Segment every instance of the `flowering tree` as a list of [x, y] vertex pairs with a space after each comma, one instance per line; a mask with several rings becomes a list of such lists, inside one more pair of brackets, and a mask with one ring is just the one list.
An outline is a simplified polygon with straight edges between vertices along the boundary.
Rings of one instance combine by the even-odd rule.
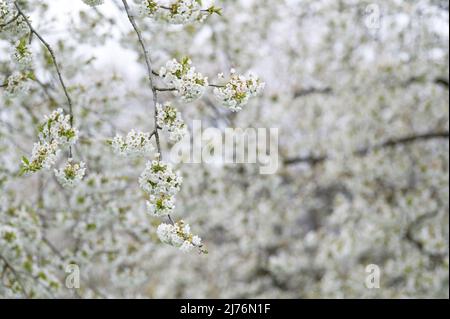
[[[371, 2], [319, 0], [243, 0], [225, 1], [171, 0], [116, 1], [110, 0], [57, 1], [0, 0], [0, 296], [35, 298], [60, 297], [324, 297], [448, 297], [448, 182], [448, 31], [448, 5], [445, 1]], [[201, 120], [204, 126], [219, 128], [280, 128], [279, 168], [275, 174], [261, 176], [255, 164], [171, 164], [169, 153], [173, 146], [190, 142], [191, 120]], [[80, 285], [69, 285], [67, 266], [78, 267]], [[371, 269], [379, 270], [375, 281], [366, 282]]]

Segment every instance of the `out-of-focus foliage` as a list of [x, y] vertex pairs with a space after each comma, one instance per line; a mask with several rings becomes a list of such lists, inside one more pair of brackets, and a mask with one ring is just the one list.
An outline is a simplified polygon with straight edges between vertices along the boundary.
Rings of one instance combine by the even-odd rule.
[[[210, 79], [224, 70], [255, 71], [266, 83], [266, 90], [237, 113], [221, 106], [210, 89], [196, 102], [184, 103], [170, 92], [163, 93], [162, 101], [175, 101], [188, 127], [195, 118], [212, 127], [280, 128], [280, 168], [275, 175], [261, 175], [254, 164], [216, 166], [204, 164], [184, 164], [177, 167], [184, 179], [173, 216], [187, 221], [208, 247], [209, 255], [185, 254], [172, 247], [161, 244], [156, 231], [159, 221], [147, 212], [147, 196], [137, 183], [148, 159], [119, 157], [108, 142], [118, 134], [125, 136], [131, 130], [153, 132], [153, 114], [142, 52], [120, 1], [107, 0], [93, 8], [80, 1], [18, 1], [36, 29], [52, 44], [73, 101], [74, 123], [80, 135], [73, 148], [73, 157], [86, 165], [84, 177], [76, 188], [63, 188], [51, 169], [31, 175], [21, 174], [21, 164], [43, 132], [38, 128], [47, 114], [68, 106], [50, 55], [34, 36], [28, 46], [27, 28], [19, 18], [7, 27], [3, 26], [11, 16], [0, 10], [0, 297], [124, 297], [167, 298], [222, 297], [353, 298], [448, 297], [449, 279], [449, 108], [448, 1], [423, 0], [409, 1], [303, 0], [231, 0], [215, 1], [222, 10], [200, 23], [173, 25], [142, 16], [136, 18], [157, 70], [171, 60], [189, 56], [198, 71]], [[65, 288], [66, 266], [72, 262], [80, 266], [81, 288], [76, 290]], [[365, 284], [369, 264], [379, 265], [381, 276], [380, 289], [368, 289]], [[68, 150], [63, 148], [55, 166], [64, 170]], [[140, 12], [141, 1], [129, 2], [134, 12]], [[169, 149], [170, 139], [162, 136], [163, 149]]]

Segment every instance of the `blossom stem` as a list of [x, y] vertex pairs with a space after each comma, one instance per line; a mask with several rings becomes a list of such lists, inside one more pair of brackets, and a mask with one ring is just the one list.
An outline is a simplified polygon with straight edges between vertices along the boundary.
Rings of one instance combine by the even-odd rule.
[[158, 115], [157, 104], [158, 99], [157, 94], [158, 90], [154, 84], [153, 76], [155, 75], [153, 70], [152, 63], [149, 52], [146, 47], [144, 40], [134, 18], [131, 13], [131, 11], [127, 1], [126, 0], [122, 0], [123, 4], [129, 20], [138, 38], [138, 40], [142, 49], [145, 61], [147, 68], [149, 81], [151, 90], [153, 94], [154, 117], [155, 129], [154, 134], [160, 159], [162, 159], [161, 145], [160, 140], [157, 122]]

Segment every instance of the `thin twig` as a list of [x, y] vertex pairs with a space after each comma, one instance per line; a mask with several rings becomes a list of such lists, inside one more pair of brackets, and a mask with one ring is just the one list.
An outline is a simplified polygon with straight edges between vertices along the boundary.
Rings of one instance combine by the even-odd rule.
[[[141, 47], [143, 52], [148, 74], [149, 82], [153, 95], [154, 117], [154, 124], [155, 128], [152, 134], [155, 138], [159, 155], [159, 160], [162, 160], [162, 151], [160, 141], [159, 132], [160, 128], [157, 123], [158, 113], [157, 105], [158, 101], [158, 92], [156, 87], [154, 84], [154, 80], [153, 78], [155, 75], [152, 67], [152, 63], [149, 52], [146, 47], [144, 40], [134, 18], [131, 13], [130, 8], [126, 0], [122, 0], [123, 4], [129, 20], [138, 38]], [[172, 224], [174, 224], [172, 219], [169, 214], [168, 217]]]

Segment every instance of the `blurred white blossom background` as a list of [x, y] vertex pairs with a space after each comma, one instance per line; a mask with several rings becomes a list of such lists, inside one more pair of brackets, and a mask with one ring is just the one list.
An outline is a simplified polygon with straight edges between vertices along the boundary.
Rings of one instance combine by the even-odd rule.
[[[449, 92], [448, 1], [430, 0], [399, 1], [313, 0], [216, 0], [214, 6], [223, 10], [201, 22], [173, 25], [140, 13], [141, 1], [128, 1], [157, 71], [171, 60], [188, 56], [197, 70], [213, 84], [219, 74], [255, 72], [265, 84], [264, 92], [254, 97], [238, 112], [222, 105], [212, 90], [208, 90], [197, 100], [187, 103], [169, 91], [159, 93], [160, 102], [172, 102], [190, 130], [193, 120], [201, 120], [204, 127], [279, 128], [279, 170], [273, 175], [261, 175], [256, 164], [211, 165], [203, 164], [174, 165], [179, 177], [168, 168], [156, 178], [171, 178], [170, 191], [177, 194], [172, 216], [189, 224], [191, 229], [179, 227], [178, 232], [197, 235], [189, 241], [207, 246], [208, 254], [185, 253], [160, 241], [161, 234], [176, 230], [157, 228], [161, 221], [147, 211], [148, 194], [140, 188], [139, 177], [153, 179], [156, 172], [147, 166], [146, 175], [141, 176], [150, 157], [119, 157], [110, 144], [116, 135], [126, 136], [130, 131], [154, 132], [153, 111], [144, 57], [121, 0], [105, 0], [103, 4], [92, 7], [79, 0], [18, 0], [34, 27], [53, 48], [72, 99], [77, 144], [69, 147], [74, 158], [87, 166], [75, 167], [67, 161], [69, 148], [62, 148], [53, 165], [61, 170], [55, 176], [53, 169], [20, 175], [22, 156], [29, 157], [40, 135], [38, 126], [59, 108], [67, 110], [67, 102], [48, 51], [39, 40], [16, 28], [4, 27], [6, 13], [0, 11], [0, 298], [28, 297], [123, 298], [449, 298], [449, 289]], [[78, 264], [81, 276], [80, 289], [69, 289], [65, 284], [67, 264]], [[380, 267], [380, 288], [371, 289], [367, 286], [367, 265]], [[16, 64], [12, 55], [19, 50], [21, 38], [32, 55], [32, 60]], [[67, 164], [80, 182], [67, 188]], [[67, 145], [72, 145], [69, 122], [57, 117], [66, 131]], [[168, 134], [161, 136], [162, 149], [168, 151], [173, 144]], [[203, 1], [202, 8], [210, 8], [213, 1]], [[0, 0], [0, 4], [11, 5], [14, 1]], [[156, 150], [148, 144], [145, 152]], [[131, 147], [126, 152], [139, 152]], [[160, 194], [150, 189], [151, 196]]]

